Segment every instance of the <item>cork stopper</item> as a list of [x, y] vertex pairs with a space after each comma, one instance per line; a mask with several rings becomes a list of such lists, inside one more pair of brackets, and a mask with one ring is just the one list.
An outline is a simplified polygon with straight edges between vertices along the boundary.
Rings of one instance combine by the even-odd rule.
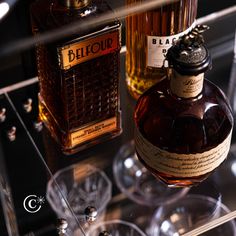
[[61, 3], [65, 6], [69, 8], [78, 9], [85, 7], [90, 4], [91, 0], [61, 0]]
[[197, 75], [204, 72], [210, 68], [211, 68], [211, 58], [208, 50], [204, 44], [204, 40], [202, 34], [209, 27], [205, 25], [198, 25], [191, 31], [187, 34], [181, 37], [168, 51], [166, 58], [169, 63], [169, 67], [173, 68], [176, 71], [180, 74], [185, 75]]

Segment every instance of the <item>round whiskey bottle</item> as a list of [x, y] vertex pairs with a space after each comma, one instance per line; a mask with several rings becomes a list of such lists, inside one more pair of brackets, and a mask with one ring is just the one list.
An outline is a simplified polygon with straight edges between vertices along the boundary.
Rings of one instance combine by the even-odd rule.
[[139, 98], [135, 111], [135, 137], [136, 151], [140, 161], [157, 177], [163, 181], [168, 185], [177, 187], [194, 185], [199, 183], [208, 177], [211, 172], [215, 169], [226, 159], [230, 146], [233, 123], [233, 118], [231, 109], [224, 93], [215, 85], [204, 78], [204, 73], [211, 65], [211, 58], [199, 32], [201, 32], [200, 26], [189, 34], [183, 37], [173, 46], [169, 50], [167, 54], [167, 59], [172, 71], [169, 79], [166, 79], [155, 85], [147, 91]]

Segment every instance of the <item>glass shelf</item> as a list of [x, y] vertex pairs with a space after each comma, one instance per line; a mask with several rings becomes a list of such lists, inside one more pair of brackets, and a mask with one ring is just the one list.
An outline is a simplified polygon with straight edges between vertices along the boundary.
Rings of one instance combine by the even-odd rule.
[[[21, 235], [29, 234], [29, 232], [34, 231], [36, 235], [57, 235], [55, 226], [56, 216], [46, 199], [46, 190], [48, 181], [57, 171], [75, 164], [82, 166], [89, 164], [103, 170], [108, 177], [112, 184], [112, 197], [108, 204], [106, 213], [104, 217], [105, 220], [124, 220], [135, 224], [146, 233], [148, 233], [151, 219], [158, 206], [151, 207], [139, 204], [127, 198], [125, 194], [120, 191], [115, 182], [112, 167], [114, 159], [122, 145], [127, 143], [133, 139], [133, 112], [135, 104], [135, 100], [130, 96], [126, 88], [125, 81], [125, 53], [121, 53], [121, 75], [120, 84], [123, 132], [121, 136], [109, 141], [73, 155], [67, 156], [61, 153], [60, 149], [45, 128], [35, 127], [38, 115], [38, 104], [37, 100], [38, 86], [37, 78], [30, 79], [10, 86], [0, 90], [0, 106], [7, 109], [6, 120], [0, 124], [0, 151], [1, 159], [5, 162], [6, 170], [11, 188], [16, 216], [20, 234]], [[235, 14], [210, 24], [211, 30], [206, 33], [206, 38], [213, 56], [213, 69], [207, 73], [207, 78], [215, 83], [219, 86], [227, 93], [231, 66], [233, 58], [234, 26], [236, 19], [236, 14]], [[214, 184], [221, 195], [222, 201], [231, 211], [236, 210], [236, 191], [235, 187], [236, 183], [236, 136], [234, 130], [231, 149], [227, 159], [214, 173], [208, 180]], [[46, 200], [38, 212], [34, 213], [30, 213], [25, 210], [23, 203], [26, 197], [32, 195], [41, 196]], [[16, 126], [16, 140], [12, 142], [8, 139], [6, 133], [12, 126]], [[24, 109], [23, 104], [28, 98], [32, 98], [32, 109], [28, 114]], [[79, 219], [79, 223], [83, 230], [87, 232], [88, 225]], [[225, 37], [220, 37], [219, 32], [225, 35]], [[204, 190], [207, 192], [208, 188], [203, 185]], [[66, 206], [70, 210], [73, 206]], [[68, 203], [67, 197], [64, 204]], [[14, 76], [21, 76], [19, 73]]]

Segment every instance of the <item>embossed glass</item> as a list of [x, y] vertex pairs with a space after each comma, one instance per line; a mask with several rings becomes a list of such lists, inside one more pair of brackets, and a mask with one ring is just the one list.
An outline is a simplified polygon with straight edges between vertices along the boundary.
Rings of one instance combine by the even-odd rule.
[[[110, 181], [104, 172], [97, 168], [91, 165], [75, 164], [59, 171], [54, 175], [54, 180], [50, 179], [47, 186], [47, 199], [51, 206], [58, 216], [58, 217], [66, 219], [72, 229], [76, 229], [77, 225], [75, 220], [75, 216], [83, 228], [86, 229], [94, 221], [98, 221], [102, 220], [105, 214], [106, 207], [111, 198], [112, 185]], [[97, 216], [92, 213], [92, 215], [87, 215], [86, 211], [88, 207], [95, 209]]]

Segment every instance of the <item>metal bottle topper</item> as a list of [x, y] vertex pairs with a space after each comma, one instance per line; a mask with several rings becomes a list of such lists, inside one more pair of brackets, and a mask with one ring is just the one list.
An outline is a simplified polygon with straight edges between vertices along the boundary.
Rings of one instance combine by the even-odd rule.
[[208, 50], [204, 44], [204, 39], [202, 33], [210, 28], [205, 25], [197, 25], [194, 29], [187, 34], [179, 38], [176, 42], [168, 51], [166, 58], [168, 60], [170, 68], [172, 68], [182, 75], [197, 75], [211, 68], [211, 58]]

